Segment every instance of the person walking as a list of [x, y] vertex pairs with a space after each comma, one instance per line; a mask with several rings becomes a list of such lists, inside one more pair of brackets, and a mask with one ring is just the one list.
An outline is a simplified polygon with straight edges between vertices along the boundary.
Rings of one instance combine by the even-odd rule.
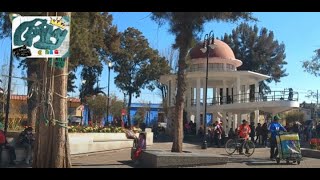
[[271, 134], [270, 145], [270, 159], [274, 161], [278, 154], [278, 150], [277, 146], [276, 137], [280, 131], [286, 131], [286, 129], [278, 122], [280, 119], [280, 117], [276, 115], [275, 117], [274, 115], [273, 122], [269, 125], [268, 130], [269, 130]]
[[268, 134], [268, 128], [267, 123], [264, 123], [262, 126], [261, 132], [262, 140], [262, 145], [266, 147], [267, 146]]
[[256, 128], [256, 138], [255, 143], [257, 143], [261, 145], [262, 143], [262, 128], [261, 123], [258, 123], [258, 124]]
[[255, 139], [255, 133], [256, 135], [255, 129], [254, 122], [250, 122], [250, 130], [251, 128], [250, 137], [252, 142], [255, 142], [254, 137]]

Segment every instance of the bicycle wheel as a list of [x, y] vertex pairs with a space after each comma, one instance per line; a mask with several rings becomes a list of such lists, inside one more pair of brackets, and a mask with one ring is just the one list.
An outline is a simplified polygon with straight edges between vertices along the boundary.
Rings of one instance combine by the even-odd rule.
[[255, 150], [255, 146], [253, 142], [250, 140], [248, 140], [244, 142], [242, 146], [243, 150], [245, 150], [245, 156], [249, 157], [253, 154]]
[[232, 155], [236, 150], [237, 145], [237, 141], [233, 139], [229, 139], [226, 143], [225, 145], [225, 149], [228, 155]]

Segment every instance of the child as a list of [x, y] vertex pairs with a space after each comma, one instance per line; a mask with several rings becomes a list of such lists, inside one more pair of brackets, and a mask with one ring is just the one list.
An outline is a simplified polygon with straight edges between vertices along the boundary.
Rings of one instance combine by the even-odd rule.
[[143, 149], [144, 151], [146, 148], [146, 138], [145, 133], [140, 133], [139, 136], [138, 141], [138, 145], [134, 154], [134, 158], [133, 159], [135, 162], [135, 164], [138, 164], [138, 159], [139, 159]]

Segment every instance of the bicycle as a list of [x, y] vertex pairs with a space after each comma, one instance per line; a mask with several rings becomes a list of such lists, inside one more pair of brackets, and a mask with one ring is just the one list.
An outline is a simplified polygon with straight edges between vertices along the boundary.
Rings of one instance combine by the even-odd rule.
[[228, 155], [232, 155], [235, 151], [240, 152], [240, 149], [245, 150], [245, 151], [244, 155], [248, 157], [249, 157], [254, 153], [255, 149], [255, 145], [251, 140], [247, 140], [243, 138], [236, 138], [234, 139], [230, 139], [226, 142], [225, 147], [225, 149]]

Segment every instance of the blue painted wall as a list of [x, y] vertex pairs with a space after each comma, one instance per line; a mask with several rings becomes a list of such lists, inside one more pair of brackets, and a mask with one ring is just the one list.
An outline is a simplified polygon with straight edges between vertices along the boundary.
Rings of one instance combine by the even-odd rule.
[[[161, 110], [162, 109], [161, 104], [148, 104], [150, 107], [150, 111], [147, 112], [146, 115], [144, 122], [145, 122], [147, 126], [151, 126], [158, 121], [158, 114]], [[139, 108], [144, 106], [144, 104], [138, 103], [132, 103], [131, 106], [130, 113], [131, 123], [133, 126], [134, 122], [134, 117], [138, 109]], [[88, 122], [90, 118], [88, 116], [88, 107], [87, 104], [84, 108], [83, 117], [84, 125], [88, 125]], [[112, 119], [113, 119], [111, 115], [109, 115], [108, 119], [110, 123]], [[107, 117], [104, 117], [104, 122], [108, 121], [107, 120]], [[125, 116], [124, 121], [127, 122], [127, 117], [126, 118]], [[92, 115], [92, 110], [91, 113]]]

